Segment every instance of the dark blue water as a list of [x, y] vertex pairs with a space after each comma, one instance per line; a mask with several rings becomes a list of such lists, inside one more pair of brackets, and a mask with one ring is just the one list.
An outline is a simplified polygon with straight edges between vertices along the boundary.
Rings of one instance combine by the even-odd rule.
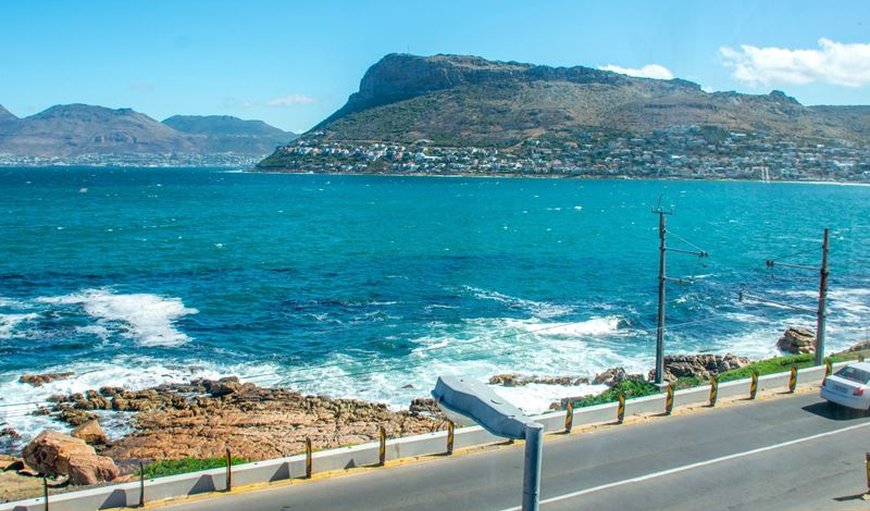
[[[731, 352], [756, 357], [773, 354], [776, 338], [787, 325], [815, 325], [813, 315], [756, 300], [737, 301], [739, 290], [789, 304], [814, 307], [818, 273], [765, 266], [764, 260], [784, 255], [789, 262], [819, 265], [822, 228], [831, 227], [831, 293], [828, 341], [831, 348], [842, 348], [870, 336], [870, 187], [781, 183], [268, 175], [196, 169], [4, 169], [0, 170], [0, 389], [6, 401], [36, 401], [51, 393], [111, 384], [140, 386], [204, 375], [239, 374], [260, 384], [285, 384], [307, 391], [385, 401], [398, 406], [427, 393], [439, 373], [464, 373], [484, 379], [500, 371], [542, 375], [590, 375], [614, 364], [645, 373], [653, 363], [658, 253], [657, 217], [649, 210], [659, 199], [676, 210], [668, 219], [671, 232], [710, 252], [706, 259], [671, 253], [667, 271], [688, 281], [669, 284], [667, 345], [670, 352]], [[578, 394], [577, 388], [532, 386], [508, 390], [507, 397], [530, 409], [539, 409], [563, 393]], [[76, 370], [76, 378], [38, 389], [13, 383], [22, 372]]]

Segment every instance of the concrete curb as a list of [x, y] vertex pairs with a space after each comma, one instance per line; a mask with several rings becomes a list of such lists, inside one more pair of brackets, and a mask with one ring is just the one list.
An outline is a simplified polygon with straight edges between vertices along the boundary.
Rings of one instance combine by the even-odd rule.
[[[50, 511], [78, 511], [125, 507], [138, 507], [140, 496], [140, 482], [130, 482], [49, 496]], [[146, 502], [150, 502], [226, 490], [226, 468], [219, 468], [197, 472], [153, 479], [144, 481]], [[305, 477], [305, 454], [232, 466], [233, 488]], [[370, 443], [317, 452], [311, 456], [314, 474], [379, 464], [379, 442]], [[386, 440], [386, 460], [394, 460], [446, 453], [447, 431], [441, 431], [415, 436]], [[616, 422], [617, 402], [575, 409], [573, 421], [574, 427]], [[455, 429], [455, 448], [459, 449], [505, 442], [505, 439], [491, 435], [478, 425]], [[665, 413], [665, 393], [626, 401], [626, 416]], [[674, 407], [709, 403], [710, 386], [703, 386], [677, 391], [674, 396]], [[744, 379], [719, 384], [719, 398], [748, 397], [750, 380]], [[555, 411], [535, 417], [547, 433], [564, 431], [566, 411]], [[0, 504], [0, 511], [43, 511], [45, 504], [42, 497]], [[789, 371], [759, 377], [759, 392], [788, 387]], [[797, 385], [820, 383], [824, 375], [825, 366], [819, 366], [799, 370]], [[834, 364], [835, 370], [846, 363]]]

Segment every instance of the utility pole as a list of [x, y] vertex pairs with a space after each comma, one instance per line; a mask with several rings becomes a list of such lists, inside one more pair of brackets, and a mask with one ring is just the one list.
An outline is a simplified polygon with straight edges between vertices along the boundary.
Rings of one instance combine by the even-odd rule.
[[681, 241], [696, 250], [688, 250], [668, 248], [666, 242], [667, 229], [666, 224], [666, 215], [672, 215], [673, 211], [665, 211], [661, 206], [661, 199], [658, 206], [651, 211], [659, 215], [659, 234], [660, 244], [659, 251], [660, 255], [659, 262], [658, 310], [657, 319], [656, 344], [655, 384], [659, 385], [663, 384], [664, 364], [664, 343], [665, 321], [666, 282], [669, 278], [666, 273], [666, 255], [667, 251], [696, 255], [700, 257], [707, 257], [708, 253], [683, 239], [676, 237]]
[[823, 363], [825, 347], [826, 313], [827, 289], [827, 283], [829, 271], [828, 265], [829, 243], [829, 228], [824, 228], [822, 251], [822, 264], [820, 270], [820, 278], [819, 297], [817, 317], [816, 342], [815, 365], [820, 365]]
[[[771, 268], [778, 265], [785, 267], [816, 271], [819, 271], [820, 275], [818, 306], [815, 310], [808, 309], [801, 307], [787, 306], [794, 309], [807, 311], [816, 313], [816, 328], [815, 365], [822, 365], [824, 360], [825, 342], [826, 318], [827, 288], [828, 284], [829, 268], [828, 258], [829, 252], [829, 228], [825, 227], [823, 232], [822, 253], [822, 259], [820, 268], [810, 266], [767, 260], [765, 265]], [[786, 305], [775, 302], [770, 302], [779, 305]]]

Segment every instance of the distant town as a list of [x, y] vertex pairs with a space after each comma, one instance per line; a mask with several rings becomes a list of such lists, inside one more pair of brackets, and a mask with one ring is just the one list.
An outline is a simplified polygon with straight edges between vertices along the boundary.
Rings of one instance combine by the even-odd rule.
[[[280, 169], [289, 172], [425, 174], [623, 177], [655, 177], [707, 179], [786, 180], [817, 180], [855, 182], [870, 182], [870, 148], [846, 143], [835, 144], [781, 139], [757, 133], [731, 132], [689, 126], [682, 128], [658, 131], [649, 136], [622, 136], [593, 132], [568, 140], [534, 140], [506, 149], [467, 146], [463, 147], [436, 146], [423, 139], [407, 145], [378, 142], [338, 142], [322, 140], [319, 132], [312, 133], [280, 149]], [[260, 166], [265, 170], [272, 170], [268, 160]]]
[[23, 156], [0, 153], [0, 167], [80, 166], [107, 167], [111, 166], [122, 167], [205, 167], [252, 168], [262, 159], [247, 154], [225, 153], [196, 154], [178, 153], [91, 153], [73, 156]]

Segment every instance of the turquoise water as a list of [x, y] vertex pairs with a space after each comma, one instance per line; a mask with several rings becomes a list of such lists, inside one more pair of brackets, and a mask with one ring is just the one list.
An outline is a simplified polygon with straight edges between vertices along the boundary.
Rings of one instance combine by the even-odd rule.
[[[828, 344], [839, 349], [867, 337], [870, 306], [870, 192], [869, 187], [779, 183], [269, 175], [197, 169], [0, 169], [0, 394], [7, 403], [40, 401], [52, 393], [112, 384], [134, 387], [201, 376], [235, 374], [264, 385], [289, 385], [300, 390], [384, 401], [398, 407], [426, 394], [439, 373], [463, 373], [483, 379], [504, 371], [544, 376], [589, 375], [615, 365], [646, 373], [653, 361], [658, 252], [657, 217], [649, 211], [659, 198], [676, 210], [668, 219], [671, 232], [709, 251], [709, 259], [671, 253], [668, 273], [690, 280], [668, 284], [668, 352], [731, 352], [756, 357], [773, 354], [776, 339], [786, 325], [815, 325], [813, 315], [755, 300], [738, 301], [738, 291], [813, 308], [818, 273], [764, 266], [765, 259], [799, 253], [783, 260], [818, 266], [822, 228], [831, 227], [831, 293]], [[559, 396], [582, 393], [583, 389], [536, 385], [499, 391], [528, 410], [540, 410]], [[72, 369], [77, 377], [36, 389], [15, 383], [20, 373]], [[6, 406], [6, 421], [25, 431], [42, 426], [18, 408]]]

